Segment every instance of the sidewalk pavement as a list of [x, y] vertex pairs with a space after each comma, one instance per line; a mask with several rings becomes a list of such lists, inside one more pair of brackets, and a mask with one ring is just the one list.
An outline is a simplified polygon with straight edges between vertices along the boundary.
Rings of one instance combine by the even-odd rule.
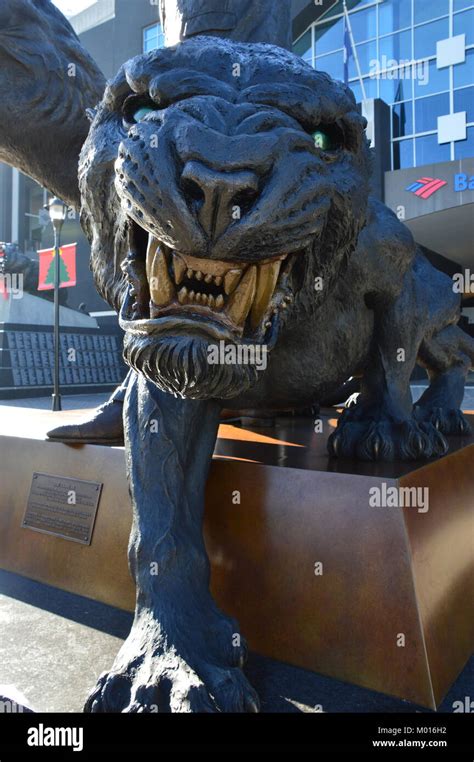
[[[2, 659], [1, 683], [15, 685], [36, 711], [78, 712], [101, 672], [110, 668], [117, 652], [130, 629], [132, 614], [83, 597], [0, 570], [1, 655]], [[260, 695], [262, 713], [371, 712], [407, 713], [431, 711], [415, 704], [251, 653], [245, 671], [251, 683]], [[473, 696], [474, 656], [466, 665], [437, 711], [453, 712], [455, 702], [465, 703], [465, 696]]]

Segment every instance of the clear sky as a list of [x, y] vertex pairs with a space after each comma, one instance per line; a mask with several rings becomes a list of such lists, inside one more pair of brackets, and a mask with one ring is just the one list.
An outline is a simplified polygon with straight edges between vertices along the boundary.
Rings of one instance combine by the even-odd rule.
[[94, 4], [97, 0], [53, 0], [53, 3], [60, 9], [63, 14], [67, 16], [71, 16], [77, 13]]

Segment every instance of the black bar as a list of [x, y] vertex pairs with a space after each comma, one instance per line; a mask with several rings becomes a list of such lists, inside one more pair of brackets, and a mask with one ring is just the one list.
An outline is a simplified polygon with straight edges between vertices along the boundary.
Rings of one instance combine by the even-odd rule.
[[[360, 758], [365, 760], [367, 756], [392, 759], [414, 751], [421, 760], [454, 759], [458, 762], [473, 761], [472, 716], [468, 714], [427, 713], [344, 714], [304, 713], [246, 715], [138, 714], [0, 714], [0, 759], [4, 762], [16, 761], [20, 751], [33, 759], [99, 759], [103, 757], [108, 760], [122, 759], [127, 753], [154, 752], [153, 760], [163, 747], [178, 748], [200, 745], [226, 747], [305, 747], [316, 752], [344, 751], [348, 754], [353, 751], [362, 753]], [[55, 737], [48, 728], [70, 729], [70, 742], [76, 741], [77, 752], [70, 746], [28, 746], [28, 739]], [[79, 731], [82, 731], [82, 749], [78, 749]], [[313, 758], [324, 762], [331, 758], [324, 755]], [[76, 728], [76, 738], [71, 736]]]

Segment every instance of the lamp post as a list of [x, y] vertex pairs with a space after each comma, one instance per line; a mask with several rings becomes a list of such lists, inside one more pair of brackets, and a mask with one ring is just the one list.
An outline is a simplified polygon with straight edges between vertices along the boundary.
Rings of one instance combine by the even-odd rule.
[[67, 205], [60, 198], [54, 197], [45, 208], [47, 209], [54, 229], [54, 256], [55, 260], [54, 277], [54, 381], [52, 399], [52, 411], [58, 411], [62, 410], [59, 386], [60, 337], [59, 302], [60, 274], [60, 239], [61, 231], [67, 212]]

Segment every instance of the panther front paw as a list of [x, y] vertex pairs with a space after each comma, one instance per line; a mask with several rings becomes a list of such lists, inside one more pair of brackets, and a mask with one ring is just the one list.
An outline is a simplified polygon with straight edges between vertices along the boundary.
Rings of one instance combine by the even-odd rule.
[[[95, 688], [87, 700], [83, 711], [94, 713], [175, 713], [258, 712], [259, 708], [258, 698], [239, 668], [223, 668], [203, 660], [198, 661], [195, 670], [174, 649], [158, 654], [135, 654], [131, 650], [129, 657], [101, 676]], [[205, 675], [204, 681], [198, 673], [202, 671]]]
[[123, 645], [110, 671], [103, 674], [85, 704], [84, 712], [101, 713], [239, 712], [259, 712], [259, 701], [256, 693], [247, 680], [241, 669], [246, 656], [246, 643], [235, 630], [235, 623], [213, 608], [202, 612], [205, 617], [182, 614], [171, 628], [174, 634], [173, 638], [166, 635], [161, 622], [167, 622], [176, 615], [176, 606], [163, 612], [144, 611], [136, 618], [129, 636]]
[[443, 455], [448, 451], [448, 444], [442, 433], [433, 424], [426, 422], [417, 422], [414, 418], [398, 422], [388, 420], [368, 421], [355, 420], [343, 416], [340, 420], [337, 428], [330, 437], [328, 441], [328, 451], [331, 456], [353, 458], [365, 461], [389, 461], [398, 460], [411, 461], [422, 460]]

